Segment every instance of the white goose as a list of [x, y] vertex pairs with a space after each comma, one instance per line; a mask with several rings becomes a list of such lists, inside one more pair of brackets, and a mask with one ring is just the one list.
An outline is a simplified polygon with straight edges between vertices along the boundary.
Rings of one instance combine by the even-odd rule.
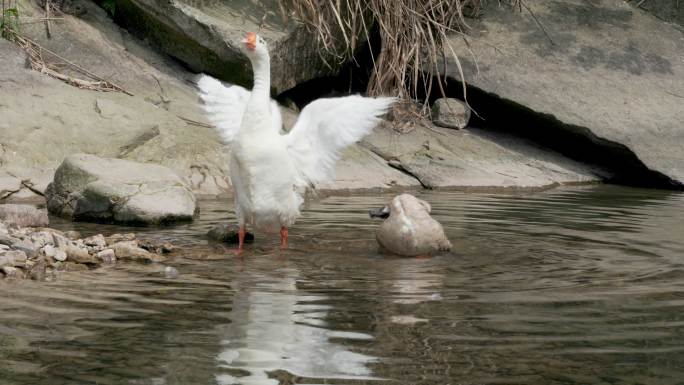
[[300, 206], [303, 202], [300, 190], [309, 185], [332, 179], [334, 175], [334, 166], [344, 148], [368, 134], [396, 99], [387, 97], [373, 98], [354, 96], [318, 99], [307, 105], [288, 134], [281, 136], [282, 121], [278, 104], [270, 98], [270, 59], [266, 42], [254, 33], [248, 33], [243, 42], [243, 50], [251, 62], [254, 75], [254, 84], [251, 92], [241, 87], [233, 85], [227, 87], [212, 77], [202, 75], [198, 82], [201, 97], [209, 119], [217, 128], [223, 140], [231, 147], [230, 168], [230, 178], [235, 194], [235, 209], [240, 228], [238, 252], [244, 247], [245, 226], [249, 225], [258, 230], [275, 231], [280, 228], [281, 247], [287, 247], [288, 229], [300, 215]]

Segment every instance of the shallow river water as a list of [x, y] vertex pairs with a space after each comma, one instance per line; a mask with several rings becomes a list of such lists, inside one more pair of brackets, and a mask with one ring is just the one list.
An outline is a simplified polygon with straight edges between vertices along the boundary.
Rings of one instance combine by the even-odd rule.
[[[684, 384], [684, 197], [683, 193], [602, 186], [589, 186], [510, 194], [431, 192], [417, 194], [432, 203], [434, 216], [443, 223], [454, 246], [454, 252], [424, 259], [384, 256], [377, 253], [373, 232], [379, 222], [368, 219], [367, 209], [383, 204], [390, 196], [327, 197], [310, 204], [303, 218], [291, 231], [291, 248], [282, 253], [277, 250], [277, 237], [260, 238], [239, 258], [223, 246], [206, 242], [204, 234], [213, 224], [232, 216], [228, 202], [205, 201], [197, 222], [165, 228], [136, 228], [144, 237], [171, 240], [185, 250], [167, 263], [180, 271], [178, 277], [166, 276], [162, 265], [131, 265], [80, 273], [61, 273], [55, 282], [0, 282], [0, 385], [119, 384], [183, 384]], [[72, 224], [54, 218], [53, 227], [79, 230], [85, 235], [126, 231], [131, 229], [106, 225]]]

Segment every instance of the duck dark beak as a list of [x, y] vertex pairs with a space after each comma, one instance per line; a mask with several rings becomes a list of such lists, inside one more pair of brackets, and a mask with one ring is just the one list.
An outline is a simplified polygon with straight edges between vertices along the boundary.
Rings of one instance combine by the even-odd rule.
[[390, 213], [390, 210], [388, 206], [383, 206], [385, 207], [377, 208], [369, 210], [369, 214], [371, 218], [380, 218], [385, 219], [383, 218], [388, 218]]

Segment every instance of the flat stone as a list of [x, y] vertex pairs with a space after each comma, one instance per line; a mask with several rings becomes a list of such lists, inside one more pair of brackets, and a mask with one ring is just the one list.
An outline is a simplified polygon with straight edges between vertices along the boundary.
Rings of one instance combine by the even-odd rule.
[[55, 246], [63, 250], [69, 245], [72, 244], [72, 241], [64, 236], [59, 234], [53, 233], [53, 238]]
[[9, 226], [24, 227], [36, 227], [47, 226], [49, 222], [46, 210], [37, 208], [31, 205], [19, 204], [2, 204], [0, 207], [0, 220]]
[[375, 129], [362, 143], [384, 158], [389, 164], [418, 179], [423, 186], [429, 188], [455, 187], [464, 188], [540, 188], [563, 184], [599, 181], [607, 175], [603, 170], [568, 159], [552, 151], [542, 149], [524, 140], [510, 135], [473, 128], [456, 130], [430, 125], [417, 125], [408, 132], [399, 134], [389, 123]]
[[[238, 237], [239, 226], [234, 224], [226, 223], [220, 223], [212, 227], [207, 234], [208, 238], [215, 241], [228, 243], [231, 244], [237, 244], [239, 240]], [[248, 231], [245, 236], [245, 242], [250, 243], [254, 241], [254, 234]]]
[[435, 125], [448, 128], [461, 129], [466, 127], [469, 121], [471, 112], [469, 108], [464, 103], [457, 99], [451, 98], [440, 98], [435, 101], [431, 109], [432, 120]]

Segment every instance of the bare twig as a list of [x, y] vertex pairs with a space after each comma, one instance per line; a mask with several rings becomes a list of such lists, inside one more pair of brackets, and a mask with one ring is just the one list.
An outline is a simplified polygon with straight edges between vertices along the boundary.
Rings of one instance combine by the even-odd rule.
[[215, 128], [215, 126], [213, 125], [197, 121], [178, 115], [176, 116], [188, 124], [194, 125], [202, 127], [211, 128]]
[[[44, 47], [32, 40], [24, 36], [14, 32], [14, 40], [27, 52], [31, 66], [35, 70], [41, 72], [80, 88], [91, 89], [101, 91], [117, 91], [122, 92], [130, 96], [134, 95], [114, 83], [103, 78], [72, 62], [58, 54]], [[71, 77], [58, 71], [57, 66], [48, 64], [43, 56], [43, 51], [51, 55], [72, 67], [79, 72], [95, 80], [91, 81]]]
[[553, 40], [545, 28], [538, 19], [534, 13], [523, 1], [524, 0], [518, 0], [519, 4], [528, 11], [531, 16], [535, 22], [537, 24], [553, 46], [557, 46]]

